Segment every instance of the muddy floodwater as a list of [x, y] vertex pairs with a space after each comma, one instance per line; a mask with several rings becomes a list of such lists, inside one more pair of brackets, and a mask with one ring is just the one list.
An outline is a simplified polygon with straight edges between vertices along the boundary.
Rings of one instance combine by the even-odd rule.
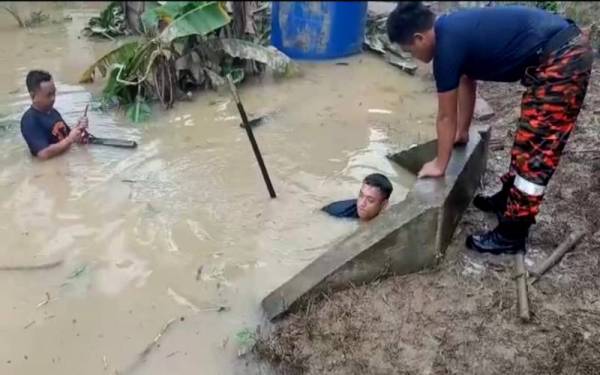
[[[98, 136], [134, 139], [140, 144], [135, 151], [96, 146], [77, 146], [57, 159], [39, 163], [31, 158], [19, 131], [19, 119], [30, 103], [24, 83], [27, 71], [38, 67], [52, 72], [59, 90], [55, 105], [68, 123], [73, 124], [103, 84], [78, 85], [80, 73], [97, 58], [114, 47], [116, 42], [91, 42], [79, 34], [88, 19], [98, 13], [104, 3], [49, 3], [19, 6], [22, 11], [42, 9], [59, 21], [68, 14], [73, 20], [22, 30], [7, 13], [0, 16], [0, 373], [20, 375], [47, 374], [109, 374], [126, 369], [133, 374], [228, 374], [245, 372], [238, 355], [237, 333], [261, 323], [260, 299], [333, 244], [356, 229], [359, 223], [329, 218], [318, 209], [330, 201], [356, 197], [362, 177], [371, 172], [384, 172], [394, 183], [393, 203], [401, 200], [415, 179], [387, 161], [385, 153], [433, 138], [434, 102], [430, 83], [409, 76], [366, 53], [344, 60], [349, 65], [302, 63], [303, 76], [282, 81], [267, 77], [245, 84], [240, 92], [249, 117], [269, 115], [254, 131], [279, 198], [270, 200], [236, 109], [226, 92], [200, 92], [191, 102], [179, 102], [168, 113], [156, 108], [150, 122], [133, 125], [117, 112], [89, 111], [90, 132]], [[143, 363], [130, 367], [168, 321], [177, 319]], [[34, 270], [7, 268], [55, 263], [46, 269]]]

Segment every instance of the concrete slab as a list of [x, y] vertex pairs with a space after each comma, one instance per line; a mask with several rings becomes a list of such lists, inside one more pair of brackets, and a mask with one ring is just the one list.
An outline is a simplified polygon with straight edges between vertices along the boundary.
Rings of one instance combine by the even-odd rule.
[[[371, 281], [385, 274], [405, 274], [435, 266], [442, 257], [453, 236], [456, 226], [478, 187], [487, 162], [487, 146], [489, 139], [489, 127], [480, 127], [471, 129], [470, 140], [467, 145], [455, 149], [445, 177], [438, 179], [418, 179], [405, 200], [392, 206], [378, 217], [335, 245], [266, 297], [261, 303], [268, 319], [274, 319], [301, 306], [310, 298], [324, 292], [328, 292]], [[432, 141], [388, 157], [416, 175], [422, 165], [433, 158], [436, 152], [436, 142]]]
[[474, 118], [480, 121], [485, 121], [493, 117], [495, 113], [491, 106], [490, 106], [486, 100], [478, 96], [476, 99], [474, 110]]

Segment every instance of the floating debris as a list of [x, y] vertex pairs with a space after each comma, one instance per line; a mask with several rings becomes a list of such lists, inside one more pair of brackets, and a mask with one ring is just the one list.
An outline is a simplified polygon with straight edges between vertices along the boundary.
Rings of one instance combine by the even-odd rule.
[[413, 76], [417, 69], [417, 65], [412, 59], [410, 55], [402, 51], [389, 40], [387, 33], [387, 26], [386, 26], [388, 14], [379, 14], [369, 11], [368, 14], [367, 23], [364, 41], [364, 45], [370, 50], [380, 55], [384, 56], [385, 61], [392, 65], [397, 67], [409, 74]]
[[49, 304], [50, 299], [50, 295], [47, 291], [45, 294], [46, 295], [46, 299], [38, 304], [36, 307], [37, 308], [39, 308], [47, 304], [48, 302]]
[[390, 110], [380, 109], [369, 109], [368, 111], [369, 113], [382, 114], [391, 114], [394, 113]]

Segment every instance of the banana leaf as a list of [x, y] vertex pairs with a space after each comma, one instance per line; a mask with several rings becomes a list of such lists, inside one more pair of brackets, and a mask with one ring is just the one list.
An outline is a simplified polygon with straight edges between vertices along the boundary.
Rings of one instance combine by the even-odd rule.
[[297, 66], [290, 58], [280, 51], [273, 47], [264, 47], [253, 42], [240, 39], [218, 39], [217, 43], [224, 52], [230, 56], [243, 59], [252, 60], [265, 64], [271, 68], [275, 73], [289, 75], [297, 71]]
[[102, 11], [99, 17], [94, 17], [89, 20], [88, 26], [83, 29], [84, 34], [87, 36], [98, 36], [111, 39], [116, 36], [125, 35], [129, 32], [128, 31], [123, 5], [119, 2], [111, 2], [106, 9]]
[[126, 43], [116, 49], [111, 51], [92, 64], [82, 75], [78, 83], [89, 83], [93, 82], [96, 69], [100, 72], [103, 77], [105, 77], [110, 67], [116, 63], [125, 63], [129, 61], [134, 57], [140, 46], [138, 41]]
[[228, 24], [231, 20], [231, 18], [218, 2], [205, 2], [205, 3], [183, 14], [175, 19], [164, 29], [158, 38], [164, 43], [169, 44], [174, 40], [183, 37], [193, 35], [200, 35], [204, 36]]
[[146, 30], [152, 30], [157, 28], [160, 18], [168, 22], [166, 23], [171, 23], [173, 19], [177, 18], [177, 16], [182, 14], [184, 8], [191, 6], [190, 10], [199, 5], [194, 2], [186, 1], [168, 1], [164, 5], [148, 9], [141, 14], [141, 20]]

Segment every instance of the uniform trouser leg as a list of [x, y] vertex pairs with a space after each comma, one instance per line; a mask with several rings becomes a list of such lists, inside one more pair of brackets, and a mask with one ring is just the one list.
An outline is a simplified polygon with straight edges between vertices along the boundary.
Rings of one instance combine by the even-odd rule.
[[533, 72], [530, 84], [523, 95], [521, 107], [521, 116], [511, 152], [511, 163], [510, 170], [501, 180], [508, 181], [514, 178], [513, 185], [509, 191], [504, 218], [510, 220], [528, 219], [533, 220], [539, 211], [547, 185], [557, 168], [564, 148], [573, 130], [586, 94], [591, 68], [591, 50], [584, 44], [577, 44], [550, 56], [549, 60]]
[[511, 163], [509, 172], [502, 177], [504, 189], [509, 188], [505, 207], [497, 228], [484, 234], [468, 236], [467, 247], [483, 252], [502, 253], [524, 251], [529, 228], [539, 212], [546, 188], [558, 165], [566, 143], [573, 130], [587, 90], [593, 57], [589, 43], [578, 37], [548, 56], [539, 66], [528, 69], [523, 83], [526, 87], [521, 106], [521, 115], [511, 154]]

